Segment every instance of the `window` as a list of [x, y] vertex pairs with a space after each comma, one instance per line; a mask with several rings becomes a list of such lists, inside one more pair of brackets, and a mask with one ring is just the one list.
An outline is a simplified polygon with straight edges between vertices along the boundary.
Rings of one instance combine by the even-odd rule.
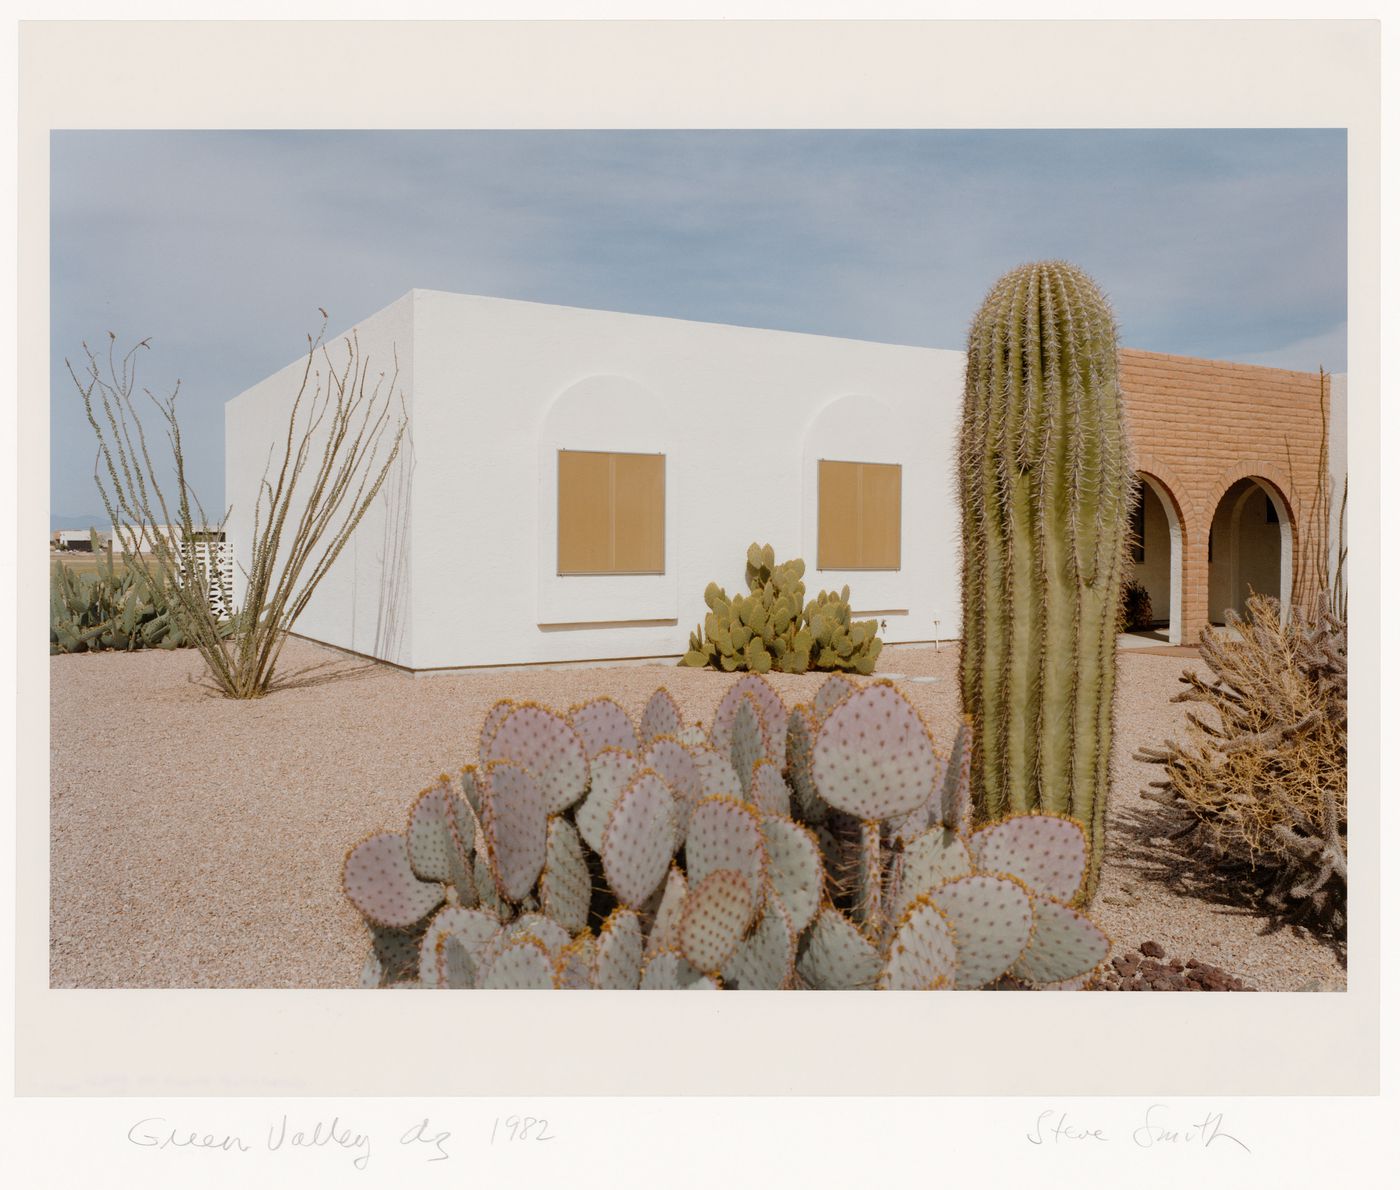
[[558, 454], [558, 533], [557, 570], [560, 575], [609, 574], [664, 574], [665, 455], [560, 450]]
[[818, 527], [818, 569], [857, 570], [899, 570], [901, 557], [901, 494], [902, 472], [901, 465], [819, 460]]

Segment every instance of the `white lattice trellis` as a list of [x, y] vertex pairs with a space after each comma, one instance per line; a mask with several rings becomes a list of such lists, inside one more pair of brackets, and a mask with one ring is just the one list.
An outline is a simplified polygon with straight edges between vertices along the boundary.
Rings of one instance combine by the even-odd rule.
[[226, 541], [199, 541], [186, 544], [183, 549], [186, 574], [199, 573], [207, 585], [211, 609], [222, 619], [232, 615], [233, 553], [231, 544]]

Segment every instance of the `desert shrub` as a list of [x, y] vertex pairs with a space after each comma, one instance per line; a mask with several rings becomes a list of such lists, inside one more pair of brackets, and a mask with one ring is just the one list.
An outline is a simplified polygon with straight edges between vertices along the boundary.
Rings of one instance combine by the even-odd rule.
[[704, 597], [710, 612], [692, 635], [681, 665], [736, 671], [803, 673], [809, 671], [846, 671], [866, 675], [872, 674], [883, 643], [877, 636], [877, 621], [852, 621], [848, 586], [839, 593], [823, 591], [805, 605], [804, 562], [799, 558], [776, 565], [772, 546], [753, 544], [748, 549], [745, 574], [750, 594], [730, 597], [715, 582], [708, 585]]
[[1119, 631], [1134, 631], [1150, 629], [1155, 619], [1150, 594], [1142, 584], [1131, 578], [1123, 582], [1119, 619]]
[[1080, 824], [1052, 815], [1016, 816], [972, 831], [969, 779], [970, 735], [964, 724], [947, 755], [939, 753], [917, 712], [888, 681], [862, 686], [834, 674], [808, 704], [788, 710], [765, 679], [746, 673], [727, 692], [708, 731], [686, 723], [668, 692], [657, 690], [635, 724], [615, 701], [599, 698], [561, 715], [531, 703], [500, 702], [486, 715], [476, 765], [439, 779], [413, 802], [404, 833], [376, 833], [349, 850], [343, 869], [343, 890], [368, 924], [372, 941], [360, 981], [366, 987], [909, 990], [1079, 984], [1108, 954], [1108, 940], [1091, 920], [1071, 906], [1087, 870], [1087, 844]]
[[[176, 409], [179, 383], [167, 398], [147, 393], [165, 427], [175, 479], [163, 486], [137, 404], [136, 354], [150, 345], [145, 339], [118, 358], [111, 333], [105, 362], [84, 342], [84, 365], [67, 365], [99, 447], [94, 479], [128, 563], [154, 584], [160, 571], [181, 577], [166, 587], [169, 610], [183, 637], [200, 652], [214, 685], [228, 698], [261, 698], [271, 688], [281, 651], [292, 628], [378, 494], [398, 455], [408, 424], [400, 391], [398, 417], [393, 409], [398, 373], [374, 375], [354, 333], [345, 338], [334, 356], [326, 342], [322, 333], [309, 338], [301, 381], [285, 415], [285, 432], [272, 442], [256, 500], [242, 606], [235, 610], [232, 585], [219, 567], [198, 565], [190, 548], [195, 543], [216, 539], [226, 521], [207, 516], [189, 479]], [[174, 526], [172, 535], [153, 529], [158, 525]]]
[[1202, 705], [1214, 713], [1189, 715], [1185, 740], [1138, 752], [1138, 759], [1163, 765], [1166, 774], [1142, 794], [1168, 808], [1182, 823], [1174, 837], [1198, 846], [1215, 862], [1249, 875], [1264, 904], [1338, 936], [1345, 933], [1347, 872], [1347, 652], [1345, 624], [1319, 601], [1311, 612], [1300, 608], [1282, 625], [1278, 601], [1257, 594], [1249, 599], [1244, 617], [1228, 612], [1226, 628], [1205, 631], [1199, 653], [1214, 678], [1209, 682], [1189, 669], [1180, 678], [1188, 687], [1173, 700]]

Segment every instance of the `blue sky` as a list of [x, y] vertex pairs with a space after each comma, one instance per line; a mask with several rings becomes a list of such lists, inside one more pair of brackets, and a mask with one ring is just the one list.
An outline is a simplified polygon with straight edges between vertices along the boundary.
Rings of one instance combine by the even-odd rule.
[[181, 380], [181, 423], [190, 471], [207, 506], [222, 506], [222, 403], [300, 355], [325, 306], [333, 335], [416, 287], [937, 347], [962, 348], [970, 317], [998, 274], [1027, 260], [1060, 257], [1086, 268], [1111, 297], [1125, 346], [1310, 370], [1346, 371], [1346, 134], [1333, 130], [1118, 130], [1100, 131], [604, 132], [57, 132], [51, 137], [52, 511], [56, 517], [92, 516], [102, 510], [91, 475], [95, 444], [64, 362], [114, 332], [122, 344], [150, 336], [139, 380], [161, 394]]

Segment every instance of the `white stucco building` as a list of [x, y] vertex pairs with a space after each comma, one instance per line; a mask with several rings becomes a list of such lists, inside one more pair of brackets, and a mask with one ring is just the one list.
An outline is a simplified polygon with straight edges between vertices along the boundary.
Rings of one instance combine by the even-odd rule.
[[[707, 582], [743, 591], [744, 554], [751, 541], [772, 543], [778, 558], [806, 558], [808, 595], [850, 584], [853, 611], [884, 620], [886, 641], [924, 641], [958, 635], [958, 537], [952, 475], [963, 353], [417, 290], [355, 327], [372, 371], [391, 370], [395, 351], [413, 439], [378, 500], [296, 627], [302, 635], [416, 670], [528, 663], [676, 657], [703, 616]], [[588, 563], [561, 568], [560, 476], [576, 481], [562, 452], [586, 454], [596, 472], [609, 456], [663, 456], [630, 489], [652, 512], [616, 507], [602, 516], [623, 544], [640, 537], [634, 557]], [[227, 536], [246, 567], [258, 481], [305, 367], [300, 360], [228, 402], [225, 413]], [[887, 538], [893, 525], [896, 569], [852, 569], [849, 542], [829, 542], [827, 568], [818, 569], [818, 461], [886, 465], [879, 515]], [[564, 529], [596, 492], [564, 492]], [[614, 566], [634, 573], [596, 573]]]
[[[414, 289], [354, 329], [372, 373], [397, 371], [412, 437], [378, 499], [297, 625], [298, 634], [417, 671], [467, 667], [677, 657], [706, 611], [702, 594], [710, 580], [740, 592], [749, 542], [772, 543], [778, 558], [803, 557], [808, 595], [849, 584], [854, 613], [883, 621], [882, 638], [893, 644], [959, 637], [959, 535], [954, 469], [964, 363], [962, 353]], [[1139, 568], [1165, 630], [1178, 641], [1206, 615], [1206, 547], [1188, 489], [1211, 481], [1171, 462], [1171, 434], [1152, 448]], [[303, 375], [303, 358], [233, 399], [225, 406], [227, 538], [241, 566], [248, 563], [258, 483]], [[1287, 569], [1292, 553], [1283, 543], [1297, 517], [1263, 527], [1275, 540], [1249, 556], [1253, 586], [1270, 564]], [[1153, 387], [1145, 382], [1129, 413], [1147, 440]], [[1190, 372], [1197, 361], [1137, 354], [1155, 367]], [[1344, 427], [1332, 439], [1336, 466], [1345, 464]], [[1307, 415], [1307, 397], [1289, 400]]]

